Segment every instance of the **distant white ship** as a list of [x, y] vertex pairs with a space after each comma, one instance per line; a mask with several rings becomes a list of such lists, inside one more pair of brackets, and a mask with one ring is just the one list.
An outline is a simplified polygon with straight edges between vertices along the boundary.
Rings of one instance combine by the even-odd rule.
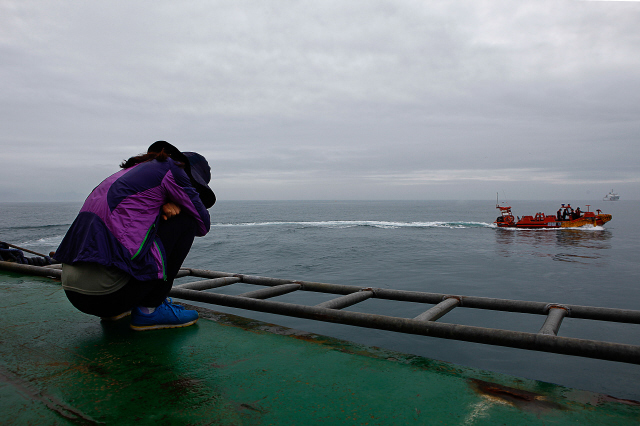
[[603, 198], [603, 201], [615, 201], [619, 200], [620, 196], [612, 190]]

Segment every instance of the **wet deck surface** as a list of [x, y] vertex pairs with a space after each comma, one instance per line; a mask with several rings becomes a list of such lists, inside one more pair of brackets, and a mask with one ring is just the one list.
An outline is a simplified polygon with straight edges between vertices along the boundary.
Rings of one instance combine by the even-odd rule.
[[59, 284], [45, 278], [35, 278], [0, 272], [0, 425], [178, 424], [183, 425], [308, 425], [320, 424], [357, 425], [496, 425], [579, 424], [634, 425], [640, 423], [640, 404], [589, 392], [472, 369], [415, 356], [391, 352], [201, 309], [201, 320], [194, 326], [182, 329], [135, 332], [128, 328], [128, 318], [111, 324], [80, 313], [68, 303]]

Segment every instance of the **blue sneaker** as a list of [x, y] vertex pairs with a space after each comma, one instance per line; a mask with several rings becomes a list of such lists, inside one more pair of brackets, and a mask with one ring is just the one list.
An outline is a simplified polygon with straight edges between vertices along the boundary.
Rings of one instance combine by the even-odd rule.
[[138, 307], [132, 310], [130, 328], [139, 331], [170, 328], [185, 327], [196, 323], [199, 317], [197, 311], [193, 310], [187, 310], [182, 306], [171, 303], [172, 299], [168, 298], [150, 314], [142, 313]]

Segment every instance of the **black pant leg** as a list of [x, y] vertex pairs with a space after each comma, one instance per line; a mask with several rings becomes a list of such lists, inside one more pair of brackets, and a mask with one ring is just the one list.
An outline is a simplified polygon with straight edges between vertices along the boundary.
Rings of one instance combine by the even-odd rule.
[[161, 241], [165, 251], [166, 256], [165, 263], [165, 270], [166, 280], [160, 280], [147, 281], [146, 284], [153, 283], [151, 286], [144, 286], [149, 290], [140, 301], [139, 306], [146, 306], [150, 307], [159, 306], [167, 296], [173, 284], [174, 279], [188, 254], [195, 238], [196, 222], [192, 216], [183, 213], [166, 220], [161, 220], [159, 225], [157, 234]]
[[159, 225], [157, 234], [161, 240], [167, 256], [165, 270], [168, 279], [174, 279], [188, 254], [194, 241], [196, 228], [196, 220], [191, 216], [183, 213], [166, 220], [161, 220]]

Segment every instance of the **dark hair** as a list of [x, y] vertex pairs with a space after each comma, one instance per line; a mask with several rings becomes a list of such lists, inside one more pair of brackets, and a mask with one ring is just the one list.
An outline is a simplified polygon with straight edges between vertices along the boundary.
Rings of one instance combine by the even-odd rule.
[[[167, 160], [167, 158], [172, 158], [163, 149], [160, 153], [152, 152], [144, 154], [140, 154], [122, 162], [120, 165], [120, 168], [127, 169], [143, 162], [154, 160], [163, 162]], [[176, 161], [176, 165], [180, 167], [184, 167], [183, 163]]]

